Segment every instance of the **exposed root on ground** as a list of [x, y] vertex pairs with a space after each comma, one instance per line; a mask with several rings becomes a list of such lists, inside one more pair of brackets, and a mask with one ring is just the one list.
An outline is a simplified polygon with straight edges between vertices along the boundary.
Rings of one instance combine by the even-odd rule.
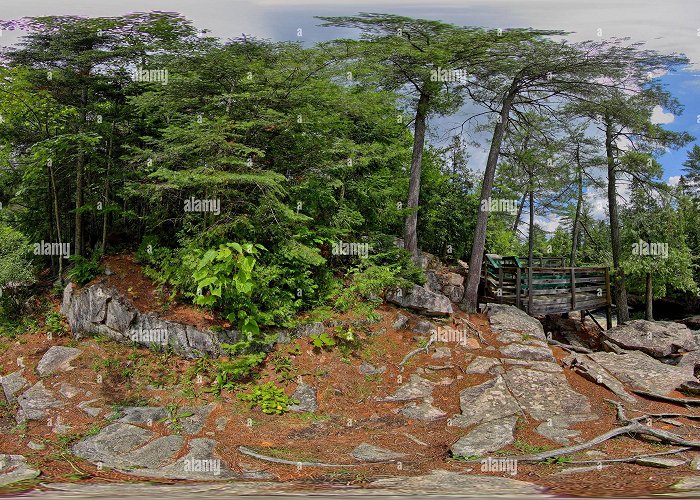
[[408, 353], [402, 360], [399, 364], [400, 367], [402, 367], [414, 356], [419, 353], [423, 352], [427, 354], [431, 345], [435, 342], [435, 338], [431, 336], [431, 337], [425, 347], [418, 348]]
[[639, 395], [666, 402], [688, 406], [700, 406], [700, 399], [684, 398], [678, 398], [667, 396], [661, 394], [640, 390], [632, 389], [632, 392]]
[[396, 460], [392, 460], [379, 462], [357, 463], [353, 464], [332, 464], [321, 462], [309, 462], [288, 460], [269, 456], [258, 453], [244, 446], [239, 446], [238, 450], [243, 454], [263, 461], [280, 464], [291, 465], [299, 467], [357, 467], [377, 465], [392, 463], [396, 463]]

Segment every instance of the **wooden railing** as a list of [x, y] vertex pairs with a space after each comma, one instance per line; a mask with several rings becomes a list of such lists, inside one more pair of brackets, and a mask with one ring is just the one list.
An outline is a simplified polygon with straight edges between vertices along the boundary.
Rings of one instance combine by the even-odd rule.
[[[532, 315], [540, 315], [578, 311], [587, 311], [605, 308], [609, 323], [611, 319], [611, 296], [609, 267], [526, 266], [522, 263], [528, 259], [506, 257], [499, 260], [498, 267], [493, 265], [493, 259], [485, 261], [482, 279], [482, 301], [514, 305]], [[562, 263], [564, 259], [552, 259]]]

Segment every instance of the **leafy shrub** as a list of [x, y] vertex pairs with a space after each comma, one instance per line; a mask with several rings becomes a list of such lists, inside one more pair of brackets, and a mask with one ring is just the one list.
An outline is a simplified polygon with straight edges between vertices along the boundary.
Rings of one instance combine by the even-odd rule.
[[311, 335], [310, 338], [313, 345], [318, 348], [328, 350], [335, 346], [336, 344], [335, 340], [324, 332], [318, 335]]
[[22, 233], [7, 226], [0, 225], [0, 317], [12, 320], [21, 319], [21, 305], [26, 298], [26, 288], [35, 282], [35, 279], [30, 259], [31, 247], [27, 239]]
[[248, 402], [251, 408], [259, 406], [264, 414], [275, 414], [280, 415], [289, 411], [289, 405], [298, 403], [300, 401], [291, 399], [286, 395], [282, 389], [276, 386], [271, 382], [255, 387], [250, 393], [239, 394], [238, 397], [240, 400]]
[[45, 325], [46, 329], [56, 335], [61, 336], [66, 333], [66, 331], [62, 321], [62, 317], [60, 313], [53, 311], [48, 313], [45, 320]]
[[89, 259], [78, 255], [74, 255], [69, 258], [72, 265], [67, 274], [70, 280], [79, 284], [80, 285], [84, 285], [105, 271], [104, 270], [100, 263], [100, 256], [97, 252]]

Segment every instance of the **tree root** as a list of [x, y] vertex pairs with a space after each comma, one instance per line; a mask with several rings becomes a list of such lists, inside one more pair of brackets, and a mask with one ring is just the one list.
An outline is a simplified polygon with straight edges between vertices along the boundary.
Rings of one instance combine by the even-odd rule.
[[661, 394], [640, 390], [632, 389], [631, 391], [636, 394], [650, 398], [655, 399], [666, 402], [689, 406], [700, 406], [700, 399], [684, 398], [678, 398], [667, 396]]
[[347, 464], [332, 464], [320, 462], [312, 462], [296, 461], [277, 458], [260, 454], [244, 446], [239, 446], [238, 450], [243, 454], [263, 461], [280, 464], [297, 466], [298, 467], [333, 467], [331, 468], [340, 467], [358, 467], [385, 464], [394, 463], [397, 461], [389, 461]]
[[594, 352], [587, 348], [583, 347], [579, 347], [564, 343], [551, 339], [547, 339], [548, 344], [560, 347], [570, 352], [573, 352], [585, 354], [591, 354]]
[[687, 447], [677, 449], [668, 451], [649, 454], [636, 455], [631, 457], [614, 459], [605, 459], [581, 461], [577, 461], [567, 462], [566, 465], [580, 465], [589, 464], [608, 463], [612, 463], [633, 462], [639, 459], [660, 456], [670, 455], [679, 453], [687, 451], [693, 448]]
[[403, 367], [412, 357], [421, 352], [425, 352], [427, 354], [431, 345], [435, 342], [435, 338], [431, 337], [425, 347], [418, 348], [408, 353], [402, 360], [399, 364], [400, 367]]

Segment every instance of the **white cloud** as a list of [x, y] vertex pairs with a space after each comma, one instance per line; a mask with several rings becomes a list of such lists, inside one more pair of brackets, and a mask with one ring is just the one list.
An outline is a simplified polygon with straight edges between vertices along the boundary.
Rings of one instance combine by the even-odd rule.
[[651, 117], [651, 122], [654, 124], [667, 124], [671, 123], [675, 120], [675, 116], [672, 112], [664, 113], [663, 109], [660, 105], [656, 105], [653, 109]]
[[668, 185], [673, 186], [677, 186], [679, 182], [681, 176], [670, 176], [668, 180]]

